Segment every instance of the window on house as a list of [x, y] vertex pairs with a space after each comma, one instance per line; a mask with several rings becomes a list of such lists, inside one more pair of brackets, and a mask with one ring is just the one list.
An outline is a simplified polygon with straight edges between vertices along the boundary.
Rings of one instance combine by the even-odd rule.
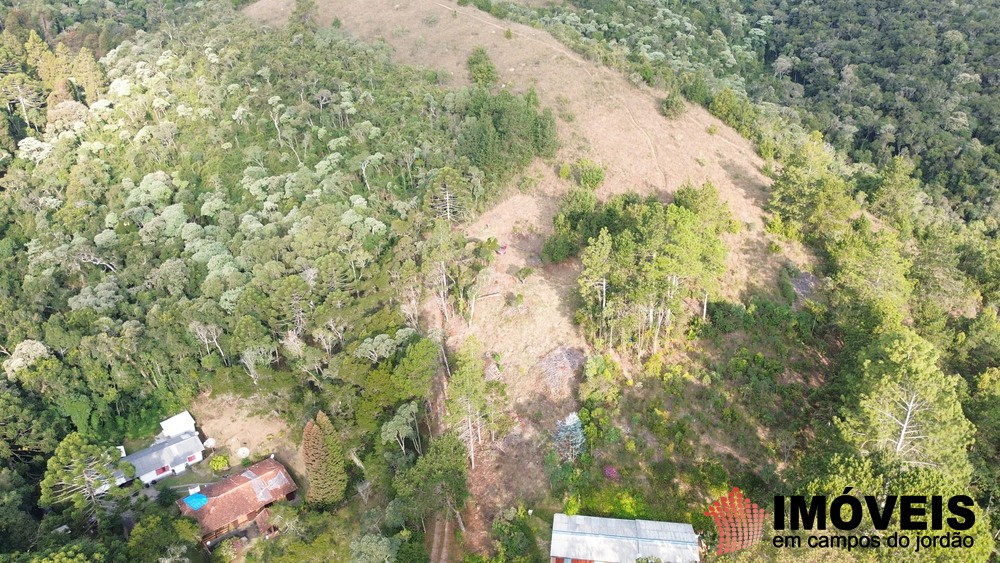
[[191, 455], [187, 457], [187, 462], [190, 463], [196, 461], [197, 457], [196, 455]]
[[157, 476], [161, 475], [170, 471], [170, 466], [164, 466], [156, 470], [156, 474]]

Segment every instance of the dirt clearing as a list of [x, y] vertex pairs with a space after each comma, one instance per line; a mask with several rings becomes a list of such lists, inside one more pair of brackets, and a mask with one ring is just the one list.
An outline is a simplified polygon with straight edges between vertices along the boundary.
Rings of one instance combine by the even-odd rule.
[[233, 467], [241, 462], [235, 454], [241, 447], [249, 448], [252, 459], [272, 453], [299, 479], [304, 478], [305, 470], [297, 444], [293, 441], [287, 424], [276, 416], [269, 414], [270, 410], [263, 402], [229, 396], [211, 397], [203, 395], [189, 408], [204, 436], [216, 440], [215, 451], [227, 454]]
[[[542, 243], [551, 231], [551, 220], [559, 198], [542, 187], [530, 194], [516, 194], [491, 209], [465, 228], [467, 236], [483, 239], [495, 237], [508, 247], [483, 274], [485, 280], [471, 323], [456, 315], [444, 326], [449, 350], [456, 350], [470, 337], [478, 338], [489, 354], [497, 354], [500, 377], [506, 384], [515, 420], [512, 432], [498, 444], [495, 450], [481, 453], [469, 479], [472, 501], [464, 516], [467, 530], [462, 539], [468, 548], [481, 552], [492, 548], [488, 533], [496, 512], [522, 500], [529, 505], [547, 495], [548, 482], [543, 466], [549, 436], [554, 429], [555, 421], [576, 409], [575, 381], [553, 389], [539, 363], [557, 349], [584, 350], [586, 345], [573, 322], [573, 294], [579, 269], [576, 264], [542, 265], [538, 258]], [[431, 327], [441, 327], [442, 318], [435, 302], [427, 302], [423, 312], [424, 325]], [[535, 272], [519, 282], [517, 273], [528, 266]], [[548, 173], [539, 163], [530, 173]]]

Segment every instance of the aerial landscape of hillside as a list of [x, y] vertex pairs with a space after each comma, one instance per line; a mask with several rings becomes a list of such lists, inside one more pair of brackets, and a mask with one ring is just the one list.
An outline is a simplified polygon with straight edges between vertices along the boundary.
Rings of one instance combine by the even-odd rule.
[[4, 0], [0, 13], [0, 365], [0, 560], [18, 563], [236, 561], [398, 563], [790, 561], [997, 561], [1000, 554], [1000, 147], [1000, 2], [906, 0], [886, 6], [852, 0], [816, 2], [709, 0]]

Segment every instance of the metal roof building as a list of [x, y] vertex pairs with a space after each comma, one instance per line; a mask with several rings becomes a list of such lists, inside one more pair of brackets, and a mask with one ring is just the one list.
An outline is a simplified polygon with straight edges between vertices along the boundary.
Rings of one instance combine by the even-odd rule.
[[168, 439], [176, 437], [185, 434], [196, 432], [195, 421], [190, 413], [186, 410], [159, 423], [162, 429], [161, 436]]
[[699, 539], [690, 524], [637, 520], [614, 519], [585, 516], [569, 516], [559, 513], [554, 518], [550, 554], [550, 563], [634, 563], [639, 557], [657, 557], [664, 563], [690, 563], [700, 561]]
[[188, 433], [173, 438], [163, 442], [155, 443], [150, 447], [126, 456], [122, 459], [135, 467], [137, 478], [150, 473], [155, 473], [157, 469], [175, 467], [188, 463], [188, 458], [201, 453], [204, 447], [197, 433]]
[[107, 482], [97, 488], [96, 493], [103, 494], [113, 486], [120, 486], [136, 478], [148, 485], [168, 476], [184, 472], [187, 467], [203, 460], [204, 446], [195, 427], [195, 421], [188, 411], [184, 411], [161, 422], [161, 433], [156, 436], [153, 443], [148, 447], [127, 455], [124, 446], [118, 446], [122, 461], [134, 466], [135, 473], [133, 477], [127, 477], [124, 471], [117, 469], [113, 470], [114, 482]]
[[[147, 484], [153, 483], [160, 478], [185, 471], [187, 466], [200, 462], [203, 458], [202, 454], [204, 446], [196, 432], [182, 434], [164, 441], [156, 442], [147, 448], [122, 457], [122, 461], [129, 463], [135, 468], [135, 477]], [[130, 480], [121, 471], [115, 470], [115, 485], [122, 485]], [[105, 485], [100, 492], [107, 490], [111, 485]]]

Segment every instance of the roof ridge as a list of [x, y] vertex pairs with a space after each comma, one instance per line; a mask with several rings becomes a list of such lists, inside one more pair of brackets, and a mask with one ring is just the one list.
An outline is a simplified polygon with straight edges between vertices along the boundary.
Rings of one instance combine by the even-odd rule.
[[[241, 470], [231, 474], [221, 480], [206, 486], [202, 491], [216, 487], [224, 489], [217, 494], [210, 495], [210, 498], [219, 498], [250, 484], [253, 480], [258, 479], [266, 475], [271, 475], [274, 473], [280, 473], [283, 468], [281, 464], [272, 459], [268, 458], [250, 466], [241, 468]], [[250, 479], [243, 474], [251, 470], [255, 467], [262, 464], [266, 461], [274, 462], [268, 468], [260, 472], [254, 471], [255, 477]], [[237, 478], [244, 478], [246, 481], [239, 483], [232, 482]]]
[[554, 530], [552, 534], [560, 534], [584, 536], [599, 537], [625, 540], [632, 541], [658, 542], [673, 543], [684, 545], [697, 545], [697, 541], [687, 541], [662, 538], [644, 538], [636, 536], [627, 536], [595, 532], [576, 531], [566, 530]]

